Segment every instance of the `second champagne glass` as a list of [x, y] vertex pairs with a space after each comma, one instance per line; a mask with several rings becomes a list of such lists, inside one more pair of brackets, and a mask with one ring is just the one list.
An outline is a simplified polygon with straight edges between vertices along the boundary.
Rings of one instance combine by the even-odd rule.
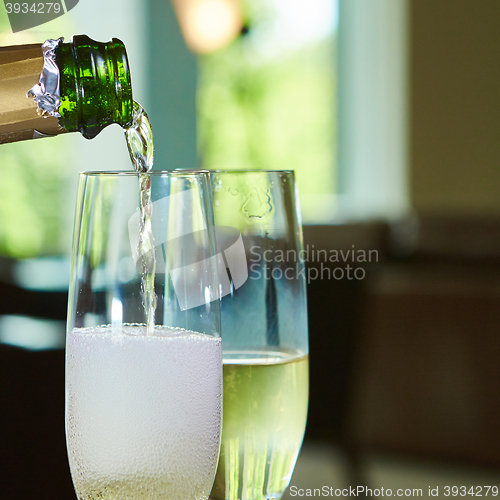
[[[78, 195], [69, 303], [66, 362], [66, 427], [68, 454], [73, 482], [79, 499], [121, 500], [141, 498], [151, 500], [165, 499], [200, 500], [207, 498], [213, 483], [219, 451], [221, 422], [222, 360], [220, 332], [220, 308], [218, 292], [212, 207], [208, 176], [202, 172], [157, 172], [149, 174], [151, 182], [152, 204], [141, 214], [138, 175], [132, 172], [81, 173]], [[141, 245], [142, 227], [152, 229], [155, 244]], [[148, 324], [148, 310], [152, 304], [157, 306]], [[146, 297], [147, 288], [154, 283], [154, 293]], [[156, 269], [150, 265], [155, 257]]]
[[211, 497], [222, 500], [251, 500], [280, 499], [289, 483], [305, 432], [308, 402], [308, 336], [305, 269], [302, 234], [294, 175], [292, 171], [235, 171], [233, 172], [211, 172], [218, 250], [226, 268], [221, 274], [224, 397], [223, 402], [223, 430], [219, 465]]

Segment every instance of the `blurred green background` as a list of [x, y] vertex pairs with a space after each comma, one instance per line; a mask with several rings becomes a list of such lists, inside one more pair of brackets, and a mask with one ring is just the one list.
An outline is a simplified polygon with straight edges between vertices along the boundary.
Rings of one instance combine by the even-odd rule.
[[[180, 87], [162, 89], [163, 77], [136, 89], [135, 81], [148, 81], [147, 69], [132, 67], [135, 98], [149, 105], [154, 129], [157, 158], [155, 168], [258, 169], [295, 170], [300, 192], [304, 197], [302, 212], [306, 221], [315, 222], [324, 218], [324, 209], [317, 203], [306, 203], [318, 195], [332, 196], [336, 191], [336, 55], [337, 5], [327, 0], [315, 0], [305, 21], [301, 18], [304, 8], [299, 2], [285, 3], [277, 1], [248, 0], [243, 4], [244, 30], [228, 45], [213, 53], [194, 56], [184, 47], [173, 9], [167, 5], [161, 6], [174, 28], [175, 43], [167, 41], [166, 54], [178, 59], [194, 60], [196, 74], [188, 73], [186, 77], [195, 81], [196, 109], [190, 104], [183, 109], [165, 110], [166, 117], [159, 116], [155, 97], [160, 92], [170, 92], [166, 99], [175, 102], [191, 99], [191, 82], [182, 82], [182, 67], [179, 72]], [[91, 162], [78, 170], [115, 169], [114, 161], [106, 160], [104, 141], [111, 130], [106, 130], [99, 139], [101, 145], [93, 150], [89, 145], [80, 145], [75, 137], [58, 137], [48, 140], [4, 145], [0, 151], [0, 254], [15, 258], [68, 253], [71, 226], [67, 216], [74, 209], [68, 192], [73, 193], [77, 169], [75, 157], [92, 156]], [[47, 24], [21, 33], [11, 34], [5, 10], [0, 9], [0, 44], [19, 44], [38, 41], [68, 33], [85, 31], [85, 23], [77, 13], [70, 13]], [[144, 59], [148, 57], [144, 46], [132, 46], [127, 33], [112, 33], [124, 39], [130, 54]], [[177, 137], [182, 124], [154, 124], [193, 112], [187, 129]], [[151, 30], [148, 45], [155, 44], [159, 51], [165, 43]], [[125, 143], [120, 147], [116, 129], [107, 149], [125, 148]], [[167, 60], [162, 66], [170, 79], [176, 77]], [[143, 26], [138, 23], [136, 35], [144, 37]], [[120, 169], [130, 168], [121, 156]], [[127, 16], [127, 4], [123, 4], [121, 16]], [[93, 31], [106, 31], [93, 25]], [[97, 39], [99, 35], [88, 32]]]
[[[38, 255], [56, 255], [61, 254], [64, 223], [64, 215], [69, 208], [64, 194], [72, 172], [67, 167], [72, 161], [68, 143], [62, 138], [55, 138], [49, 141], [32, 141], [5, 145], [0, 151], [0, 254], [16, 258], [32, 257]], [[0, 8], [0, 41], [3, 35], [10, 32], [10, 27], [5, 10]], [[35, 42], [35, 35], [18, 35], [20, 43]], [[67, 25], [68, 21], [64, 17], [53, 21], [55, 28]]]

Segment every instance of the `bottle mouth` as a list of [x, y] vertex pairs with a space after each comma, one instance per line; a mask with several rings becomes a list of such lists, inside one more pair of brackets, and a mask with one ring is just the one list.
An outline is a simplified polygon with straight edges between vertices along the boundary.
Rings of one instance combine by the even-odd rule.
[[130, 70], [128, 58], [124, 43], [117, 38], [113, 38], [107, 45], [112, 56], [111, 59], [114, 64], [115, 88], [118, 101], [121, 103], [119, 117], [117, 112], [117, 122], [123, 127], [127, 127], [132, 123], [133, 117], [133, 99], [130, 75]]

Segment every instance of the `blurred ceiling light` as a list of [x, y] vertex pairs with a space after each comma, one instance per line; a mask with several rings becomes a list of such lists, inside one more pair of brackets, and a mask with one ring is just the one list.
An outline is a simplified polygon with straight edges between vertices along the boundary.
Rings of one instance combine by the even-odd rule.
[[225, 47], [239, 34], [243, 25], [241, 8], [238, 0], [172, 0], [183, 36], [189, 48], [198, 53], [210, 53]]

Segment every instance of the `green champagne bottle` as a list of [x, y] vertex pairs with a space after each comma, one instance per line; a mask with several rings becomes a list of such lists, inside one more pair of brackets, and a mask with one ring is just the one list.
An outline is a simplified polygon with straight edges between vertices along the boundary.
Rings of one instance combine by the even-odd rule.
[[[0, 47], [0, 144], [10, 142], [54, 135], [65, 132], [81, 132], [84, 137], [91, 139], [107, 126], [115, 122], [124, 128], [131, 124], [133, 117], [133, 102], [130, 71], [125, 46], [120, 40], [114, 39], [106, 43], [97, 42], [85, 35], [76, 35], [70, 43], [64, 43], [60, 40], [49, 40], [40, 46], [34, 45]], [[28, 93], [34, 99], [27, 98]]]

